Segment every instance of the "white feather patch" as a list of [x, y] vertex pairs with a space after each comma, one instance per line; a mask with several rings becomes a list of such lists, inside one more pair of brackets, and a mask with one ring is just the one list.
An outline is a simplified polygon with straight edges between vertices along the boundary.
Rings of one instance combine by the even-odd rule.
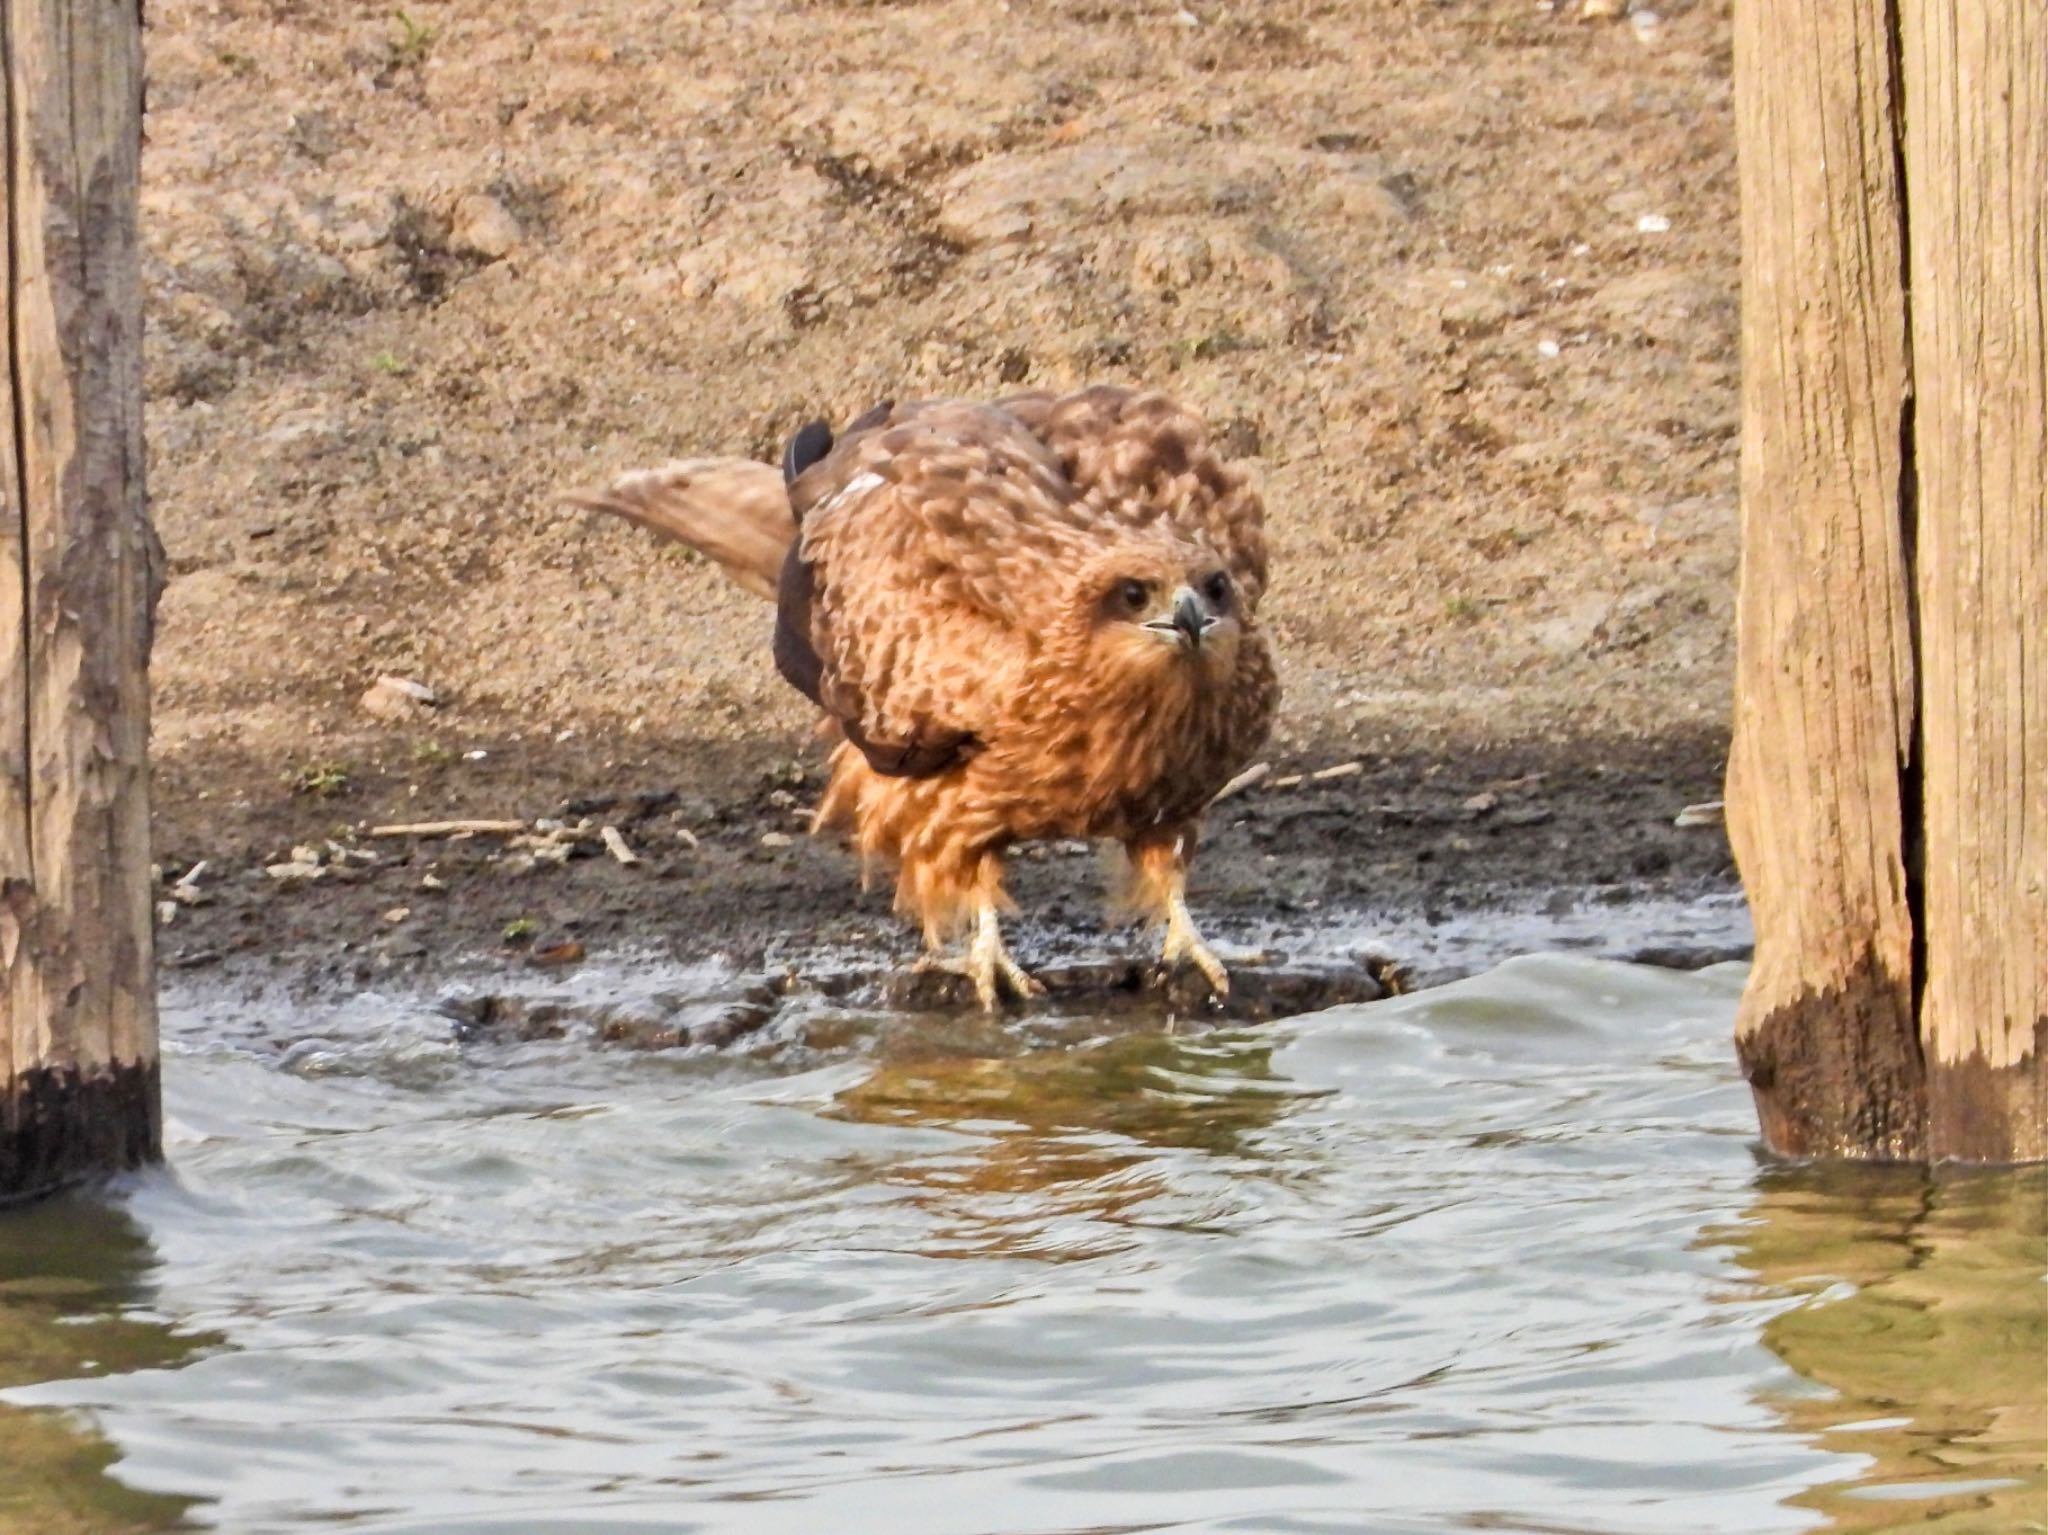
[[813, 515], [824, 515], [856, 500], [886, 483], [883, 477], [871, 471], [864, 471], [856, 476], [837, 492], [814, 510]]

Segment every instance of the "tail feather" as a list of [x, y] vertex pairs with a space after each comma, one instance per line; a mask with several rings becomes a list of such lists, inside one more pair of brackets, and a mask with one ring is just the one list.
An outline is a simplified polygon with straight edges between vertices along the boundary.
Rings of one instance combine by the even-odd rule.
[[677, 461], [652, 469], [625, 474], [600, 491], [569, 496], [570, 505], [617, 516], [696, 549], [719, 565], [734, 582], [758, 596], [774, 601], [781, 567], [797, 532], [782, 474], [773, 466], [748, 460], [726, 458]]

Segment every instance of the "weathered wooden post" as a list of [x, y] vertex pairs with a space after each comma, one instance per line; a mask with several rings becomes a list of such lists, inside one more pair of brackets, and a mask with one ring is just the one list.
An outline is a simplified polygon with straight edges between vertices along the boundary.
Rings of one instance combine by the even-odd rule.
[[142, 349], [137, 224], [141, 96], [141, 20], [137, 0], [0, 0], [0, 158], [5, 168], [4, 242], [0, 242], [0, 290], [7, 295], [0, 390], [0, 844], [0, 1200], [36, 1193], [96, 1170], [130, 1166], [159, 1154], [160, 1122], [149, 873], [146, 664], [158, 565], [143, 492]]
[[2048, 1158], [2048, 335], [2048, 10], [2005, 0], [1738, 0], [1735, 75], [1743, 218], [1743, 543], [1736, 723], [1730, 770], [1730, 831], [1758, 924], [1757, 961], [1738, 1024], [1738, 1046], [1770, 1145], [1789, 1154], [2004, 1161]]

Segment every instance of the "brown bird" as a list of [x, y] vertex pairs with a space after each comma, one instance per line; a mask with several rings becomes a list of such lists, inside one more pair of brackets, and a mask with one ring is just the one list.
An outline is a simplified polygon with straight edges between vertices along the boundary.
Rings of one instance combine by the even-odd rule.
[[[837, 437], [816, 421], [791, 440], [782, 470], [739, 459], [687, 461], [628, 475], [576, 504], [616, 514], [702, 550], [745, 588], [778, 601], [774, 654], [782, 675], [821, 708], [838, 742], [812, 830], [848, 832], [866, 867], [883, 861], [897, 868], [897, 908], [922, 923], [929, 964], [963, 971], [991, 1009], [1003, 984], [1021, 997], [1043, 989], [1012, 960], [999, 935], [1003, 853], [1017, 842], [1044, 838], [1114, 839], [1130, 856], [1129, 907], [1165, 927], [1164, 960], [1193, 963], [1222, 994], [1227, 972], [1196, 932], [1183, 893], [1204, 807], [1265, 741], [1279, 694], [1272, 659], [1254, 618], [1268, 578], [1262, 504], [1243, 473], [1217, 456], [1198, 417], [1163, 395], [1101, 386], [1061, 397], [1030, 393], [986, 404], [931, 402], [877, 406]], [[964, 961], [940, 958], [944, 942], [963, 925], [972, 929]]]

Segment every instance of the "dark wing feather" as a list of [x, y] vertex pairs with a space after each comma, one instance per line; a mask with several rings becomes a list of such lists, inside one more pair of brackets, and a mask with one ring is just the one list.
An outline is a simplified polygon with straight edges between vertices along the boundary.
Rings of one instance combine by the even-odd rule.
[[811, 611], [815, 596], [815, 574], [811, 563], [802, 557], [799, 546], [792, 546], [785, 557], [777, 590], [777, 619], [773, 641], [773, 654], [779, 674], [814, 704], [824, 707], [821, 691], [822, 662], [810, 636]]
[[828, 424], [822, 420], [813, 420], [800, 428], [790, 439], [785, 448], [782, 468], [785, 485], [792, 485], [803, 472], [827, 456], [834, 446], [834, 436]]

